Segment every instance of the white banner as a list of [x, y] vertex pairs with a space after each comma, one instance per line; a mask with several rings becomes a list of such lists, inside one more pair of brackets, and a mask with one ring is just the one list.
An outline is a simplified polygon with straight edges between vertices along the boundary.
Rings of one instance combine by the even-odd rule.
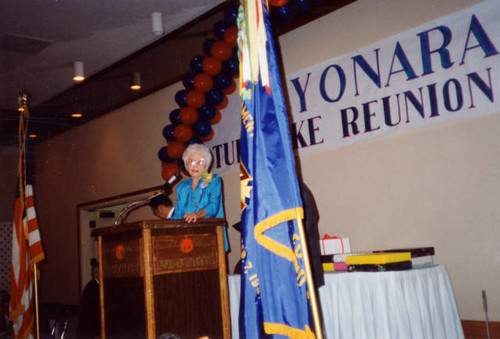
[[[500, 86], [500, 58], [498, 48], [500, 44], [500, 1], [487, 1], [480, 4], [425, 24], [350, 53], [321, 63], [287, 76], [287, 86], [292, 112], [291, 134], [294, 147], [300, 154], [312, 151], [324, 151], [387, 135], [452, 121], [500, 111], [499, 105], [495, 102]], [[238, 165], [238, 150], [240, 127], [240, 100], [235, 93], [230, 99], [230, 104], [223, 112], [223, 121], [215, 129], [215, 137], [209, 145], [214, 153], [214, 172], [223, 172]]]

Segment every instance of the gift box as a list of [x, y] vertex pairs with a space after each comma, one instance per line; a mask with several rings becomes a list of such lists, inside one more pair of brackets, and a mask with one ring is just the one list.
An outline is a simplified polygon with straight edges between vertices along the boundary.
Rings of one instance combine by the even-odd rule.
[[341, 237], [331, 236], [327, 234], [320, 241], [320, 247], [322, 255], [328, 255], [344, 253], [351, 253], [349, 238], [347, 237]]
[[371, 252], [354, 252], [356, 253], [352, 253], [334, 254], [332, 255], [333, 259], [333, 262], [341, 263], [345, 263], [346, 261], [346, 257], [349, 256], [365, 254], [373, 253]]
[[346, 264], [349, 265], [379, 264], [396, 263], [394, 262], [411, 261], [411, 252], [393, 252], [391, 253], [376, 253], [356, 255], [346, 257]]
[[381, 264], [365, 264], [347, 265], [348, 271], [351, 272], [375, 272], [390, 271], [394, 271], [407, 270], [412, 269], [412, 261], [402, 261], [400, 262], [396, 262]]
[[407, 248], [393, 249], [385, 250], [373, 251], [373, 253], [381, 253], [402, 252], [410, 252], [412, 258], [419, 257], [427, 256], [431, 256], [435, 254], [435, 252], [434, 247], [422, 247], [418, 248], [414, 247], [416, 248]]
[[339, 271], [347, 271], [347, 266], [345, 262], [333, 262], [333, 255], [321, 255], [321, 260], [324, 272]]

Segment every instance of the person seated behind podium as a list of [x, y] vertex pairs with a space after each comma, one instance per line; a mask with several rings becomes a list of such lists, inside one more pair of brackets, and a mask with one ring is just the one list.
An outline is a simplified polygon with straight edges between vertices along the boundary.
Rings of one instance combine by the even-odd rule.
[[163, 219], [170, 219], [174, 212], [175, 208], [172, 203], [172, 202], [168, 197], [163, 194], [162, 194], [155, 197], [150, 200], [149, 204], [153, 211], [153, 212], [158, 218]]
[[100, 338], [101, 334], [101, 319], [100, 296], [100, 278], [98, 266], [92, 266], [92, 280], [88, 282], [84, 289], [82, 296], [82, 301], [77, 333], [79, 338]]
[[[188, 223], [193, 223], [202, 218], [224, 218], [224, 213], [222, 197], [222, 182], [220, 177], [216, 174], [209, 173], [208, 170], [212, 162], [212, 156], [208, 148], [202, 144], [191, 144], [185, 150], [182, 157], [185, 167], [191, 177], [181, 182], [177, 188], [177, 201], [172, 219], [183, 219]], [[226, 252], [229, 247], [225, 228], [224, 231], [224, 241]]]

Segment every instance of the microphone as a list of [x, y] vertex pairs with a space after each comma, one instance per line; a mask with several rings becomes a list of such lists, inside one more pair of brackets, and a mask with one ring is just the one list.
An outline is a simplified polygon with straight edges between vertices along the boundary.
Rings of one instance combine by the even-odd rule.
[[170, 190], [172, 186], [172, 184], [180, 178], [180, 173], [174, 173], [167, 182], [162, 186], [162, 190], [165, 191], [165, 192]]

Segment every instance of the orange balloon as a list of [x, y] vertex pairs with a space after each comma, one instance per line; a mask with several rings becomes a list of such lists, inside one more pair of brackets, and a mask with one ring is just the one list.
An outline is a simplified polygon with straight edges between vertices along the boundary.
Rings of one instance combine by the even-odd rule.
[[228, 103], [228, 100], [226, 95], [225, 94], [221, 103], [215, 106], [218, 109], [222, 109], [226, 107], [227, 107]]
[[[183, 123], [187, 125], [191, 125], [197, 121], [198, 119], [198, 114], [197, 110], [192, 107], [188, 107], [181, 108], [179, 115], [180, 119]], [[174, 136], [175, 134], [175, 128], [174, 130]]]
[[186, 98], [186, 104], [190, 107], [197, 109], [203, 106], [205, 102], [205, 96], [203, 92], [196, 90], [192, 90], [187, 93]]
[[213, 85], [213, 81], [212, 77], [204, 73], [197, 74], [194, 78], [193, 84], [196, 90], [203, 92], [207, 92], [212, 89]]
[[209, 135], [205, 137], [199, 138], [203, 141], [206, 142], [210, 140], [214, 137], [214, 130], [212, 129]]
[[222, 69], [222, 65], [221, 61], [214, 57], [208, 56], [206, 56], [203, 61], [202, 66], [203, 72], [208, 74], [209, 75], [214, 76], [220, 73]]
[[177, 141], [171, 141], [173, 142], [168, 142], [167, 147], [167, 154], [170, 158], [174, 159], [178, 159], [182, 157], [185, 147], [184, 143]]
[[229, 59], [232, 55], [233, 50], [231, 46], [227, 43], [221, 40], [214, 43], [211, 49], [211, 52], [212, 56], [219, 60], [224, 61]]
[[285, 5], [290, 0], [270, 0], [271, 5], [279, 7]]
[[216, 114], [214, 118], [209, 121], [212, 124], [216, 124], [221, 121], [222, 117], [221, 112], [218, 110], [216, 110]]
[[193, 136], [194, 134], [190, 126], [189, 126], [185, 124], [180, 124], [174, 128], [174, 135], [176, 139], [180, 142], [186, 142], [190, 140]]
[[235, 47], [237, 46], [237, 42], [238, 30], [237, 26], [231, 26], [226, 29], [223, 36], [225, 42], [231, 46], [231, 47]]
[[180, 172], [180, 169], [176, 161], [172, 161], [174, 162], [166, 163], [162, 162], [162, 170], [161, 174], [163, 179], [166, 181], [167, 181], [175, 174]]
[[236, 84], [234, 80], [232, 80], [232, 82], [230, 86], [222, 90], [223, 93], [227, 95], [231, 94], [232, 93], [233, 93], [236, 88]]

